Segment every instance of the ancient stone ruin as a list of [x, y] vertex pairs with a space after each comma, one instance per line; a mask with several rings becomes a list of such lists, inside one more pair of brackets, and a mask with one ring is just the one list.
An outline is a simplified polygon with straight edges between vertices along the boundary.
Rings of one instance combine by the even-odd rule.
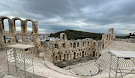
[[[40, 51], [40, 45], [38, 39], [38, 21], [34, 21], [30, 19], [23, 20], [17, 17], [15, 18], [10, 19], [10, 18], [3, 16], [1, 17], [0, 18], [0, 48], [4, 48], [5, 46], [18, 43], [21, 44], [33, 44], [37, 47], [35, 48], [34, 49], [34, 54], [37, 55], [38, 55], [38, 54]], [[16, 31], [15, 21], [17, 20], [20, 20], [21, 24], [21, 31]], [[28, 32], [27, 29], [27, 22], [30, 21], [32, 22], [32, 32]], [[9, 29], [9, 31], [5, 31], [4, 20], [5, 19], [9, 20], [8, 21]], [[30, 34], [33, 38], [33, 41], [31, 42], [29, 42], [28, 37]], [[22, 41], [19, 42], [17, 39], [19, 37], [20, 37]], [[6, 40], [6, 37], [9, 37], [9, 41]]]
[[[45, 60], [52, 62], [57, 62], [64, 61], [64, 62], [68, 60], [76, 59], [82, 57], [88, 56], [90, 55], [94, 57], [99, 57], [102, 50], [103, 49], [108, 45], [110, 41], [115, 39], [115, 34], [113, 28], [111, 28], [109, 29], [107, 34], [103, 34], [102, 37], [102, 39], [98, 41], [91, 39], [88, 38], [88, 39], [69, 40], [67, 40], [67, 37], [65, 33], [61, 33], [60, 36], [60, 40], [48, 42], [44, 42], [40, 43], [38, 39], [38, 22], [30, 19], [23, 20], [17, 17], [15, 18], [10, 19], [10, 18], [3, 16], [1, 17], [0, 18], [0, 48], [3, 48], [8, 45], [13, 44], [19, 43], [20, 44], [33, 44], [37, 47], [35, 48], [34, 49], [34, 54], [37, 56], [41, 53], [44, 57]], [[21, 30], [20, 32], [16, 31], [15, 21], [17, 20], [20, 20], [21, 24]], [[9, 31], [5, 31], [5, 29], [3, 21], [4, 19], [8, 19]], [[30, 21], [32, 22], [32, 32], [28, 32], [27, 29], [27, 22]], [[33, 41], [31, 42], [29, 42], [28, 36], [31, 35], [33, 37]], [[22, 41], [20, 43], [17, 39], [18, 37], [22, 38]], [[9, 41], [6, 40], [6, 37], [8, 36]]]
[[108, 45], [110, 41], [115, 39], [115, 34], [113, 28], [111, 28], [108, 30], [108, 34], [104, 34], [102, 35], [102, 39], [98, 41], [91, 39], [87, 38], [85, 39], [71, 40], [67, 40], [67, 37], [65, 33], [61, 33], [60, 36], [60, 40], [54, 41], [52, 41], [48, 43], [45, 44], [49, 46], [45, 46], [42, 42], [43, 46], [42, 46], [45, 50], [45, 57], [44, 55], [45, 60], [57, 62], [64, 62], [68, 60], [76, 59], [81, 57], [90, 56], [90, 55], [94, 57], [99, 57], [100, 55], [100, 53], [102, 50], [103, 49]]

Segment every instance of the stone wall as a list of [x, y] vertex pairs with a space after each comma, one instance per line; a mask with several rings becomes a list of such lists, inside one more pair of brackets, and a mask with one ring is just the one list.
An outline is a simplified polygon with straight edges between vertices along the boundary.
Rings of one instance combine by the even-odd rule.
[[[34, 44], [36, 46], [33, 51], [34, 51], [34, 54], [38, 55], [40, 49], [40, 45], [38, 39], [38, 21], [34, 21], [30, 19], [23, 20], [17, 17], [11, 19], [7, 17], [3, 16], [1, 17], [0, 18], [0, 48], [4, 47], [2, 48], [6, 47], [5, 46], [18, 43], [19, 44]], [[17, 20], [20, 20], [21, 25], [20, 28], [21, 26], [21, 31], [16, 31], [15, 21]], [[27, 26], [27, 22], [30, 21], [32, 22], [32, 32], [28, 32]], [[8, 21], [8, 23], [9, 31], [5, 31], [4, 20], [5, 19], [9, 20]], [[31, 35], [32, 35], [33, 39], [33, 40], [32, 42], [28, 42], [28, 36]], [[20, 42], [17, 41], [17, 36], [18, 36], [23, 40]], [[8, 43], [6, 39], [7, 35], [8, 36], [10, 40], [9, 41]]]
[[[60, 36], [60, 40], [54, 41], [49, 42], [48, 47], [49, 45], [49, 48], [43, 47], [46, 48], [45, 55], [47, 57], [43, 57], [46, 59], [53, 59], [50, 61], [57, 62], [65, 62], [70, 60], [77, 59], [81, 57], [91, 56], [96, 57], [98, 57], [99, 56], [101, 51], [108, 45], [110, 41], [115, 39], [115, 34], [113, 30], [113, 28], [111, 28], [108, 30], [108, 34], [104, 34], [102, 35], [102, 39], [98, 41], [91, 39], [85, 39], [71, 40], [67, 40], [67, 37], [65, 33], [61, 33]], [[49, 54], [50, 52], [50, 56]], [[48, 50], [49, 49], [51, 50]]]
[[[38, 53], [44, 54], [44, 59], [49, 61], [52, 62], [66, 62], [68, 60], [77, 59], [81, 57], [91, 56], [96, 57], [98, 57], [101, 51], [108, 45], [110, 41], [115, 39], [115, 34], [113, 28], [111, 28], [109, 29], [107, 34], [103, 34], [102, 37], [102, 39], [98, 41], [91, 39], [85, 39], [71, 40], [67, 40], [67, 37], [65, 33], [61, 33], [60, 36], [60, 40], [48, 42], [48, 43], [46, 42], [42, 43], [42, 47], [40, 44], [38, 38], [38, 22], [30, 19], [23, 20], [17, 17], [15, 18], [10, 19], [10, 18], [4, 16], [0, 17], [0, 48], [4, 48], [8, 45], [19, 43], [17, 44], [34, 44], [36, 46], [33, 51], [34, 51], [34, 54], [38, 56], [40, 54]], [[16, 31], [15, 21], [17, 20], [20, 20], [21, 24], [21, 31]], [[4, 20], [4, 19], [8, 19], [9, 31], [5, 31]], [[28, 32], [27, 23], [29, 21], [33, 22], [32, 23], [32, 32]], [[33, 38], [33, 42], [29, 42], [28, 37], [30, 34]], [[20, 42], [17, 41], [17, 39], [18, 35], [21, 39], [22, 37], [22, 41]], [[9, 37], [9, 41], [8, 43], [6, 39], [7, 35]]]

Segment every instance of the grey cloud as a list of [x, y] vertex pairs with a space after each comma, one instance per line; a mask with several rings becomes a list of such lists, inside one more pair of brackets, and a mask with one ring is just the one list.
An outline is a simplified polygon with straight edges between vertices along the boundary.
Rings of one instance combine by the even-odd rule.
[[[52, 30], [55, 32], [68, 29], [79, 29], [84, 31], [97, 32], [106, 33], [108, 29], [109, 28], [113, 28], [113, 27], [117, 30], [121, 28], [122, 29], [127, 29], [131, 31], [135, 27], [130, 26], [130, 24], [135, 24], [134, 19], [135, 21], [135, 4], [134, 6], [135, 1], [133, 0], [101, 0], [58, 0], [22, 0], [24, 1], [16, 0], [13, 1], [9, 0], [3, 0], [5, 1], [0, 1], [0, 10], [1, 8], [0, 14], [2, 16], [10, 16], [24, 18], [28, 19], [27, 18], [38, 21], [38, 24], [39, 28], [46, 29], [45, 33], [46, 32], [50, 33], [51, 29]], [[85, 26], [86, 25], [79, 26], [71, 25], [71, 23], [76, 23], [80, 24], [76, 21], [80, 21], [89, 25]], [[49, 20], [52, 19], [57, 19], [57, 21], [47, 21], [43, 22], [43, 20]], [[123, 26], [119, 26], [119, 27], [111, 25], [112, 24], [120, 24]], [[1, 14], [3, 11], [7, 11], [9, 13], [5, 13], [5, 15], [3, 15]], [[96, 27], [92, 27], [91, 24], [94, 24], [95, 26]], [[58, 23], [63, 23], [66, 25], [62, 25]], [[130, 27], [130, 28], [128, 27], [129, 25]], [[28, 26], [29, 27], [30, 23]]]

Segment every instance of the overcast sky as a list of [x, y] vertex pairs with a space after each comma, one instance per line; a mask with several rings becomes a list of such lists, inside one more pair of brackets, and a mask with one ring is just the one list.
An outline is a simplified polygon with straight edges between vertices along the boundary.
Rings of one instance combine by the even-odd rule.
[[[26, 19], [31, 19], [38, 22], [39, 33], [42, 33], [49, 34], [53, 32], [56, 32], [68, 29], [78, 30], [90, 32], [105, 33], [107, 33], [109, 28], [114, 28], [115, 33], [118, 34], [128, 34], [135, 31], [135, 0], [0, 0], [0, 16], [6, 16], [11, 18], [16, 17], [18, 17], [25, 20]], [[16, 22], [16, 29], [19, 30], [20, 30], [19, 23], [21, 22], [17, 21]], [[28, 29], [30, 32], [31, 28], [31, 22], [28, 22]]]

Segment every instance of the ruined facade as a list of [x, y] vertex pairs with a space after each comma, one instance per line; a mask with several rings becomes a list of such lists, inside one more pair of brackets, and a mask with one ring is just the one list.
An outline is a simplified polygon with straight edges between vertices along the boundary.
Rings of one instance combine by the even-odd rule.
[[[60, 36], [60, 40], [55, 41], [45, 42], [41, 44], [38, 39], [38, 22], [30, 19], [23, 20], [19, 18], [13, 18], [11, 19], [7, 17], [2, 16], [4, 17], [0, 17], [0, 48], [7, 46], [7, 45], [19, 43], [20, 44], [32, 44], [36, 46], [33, 51], [34, 51], [34, 54], [38, 56], [39, 55], [43, 56], [45, 60], [47, 60], [51, 62], [64, 62], [68, 60], [76, 59], [81, 57], [90, 56], [90, 55], [94, 57], [98, 57], [99, 56], [101, 51], [108, 45], [110, 41], [115, 39], [115, 34], [113, 28], [111, 28], [109, 29], [107, 34], [103, 34], [102, 37], [102, 39], [98, 41], [89, 38], [87, 39], [69, 40], [67, 40], [67, 37], [65, 33], [61, 33]], [[17, 20], [20, 20], [21, 26], [21, 31], [16, 31], [15, 21]], [[32, 22], [32, 32], [29, 32], [27, 26], [27, 22], [30, 21]], [[9, 20], [8, 21], [8, 23], [9, 31], [5, 31], [4, 20], [5, 19]], [[32, 38], [32, 43], [29, 39], [30, 36], [34, 37]], [[21, 38], [22, 41], [19, 41], [18, 38]], [[7, 37], [9, 38], [6, 38]]]
[[[38, 39], [38, 22], [36, 21], [34, 21], [30, 19], [23, 20], [17, 17], [15, 18], [10, 19], [10, 18], [3, 16], [1, 17], [0, 18], [0, 48], [7, 46], [7, 45], [19, 43], [20, 44], [33, 44], [37, 47], [35, 48], [34, 49], [34, 53], [37, 54], [39, 53], [40, 49], [40, 45]], [[21, 25], [20, 28], [21, 26], [21, 31], [16, 31], [15, 21], [17, 20], [20, 20]], [[32, 32], [28, 32], [27, 29], [28, 31], [27, 26], [27, 22], [30, 21], [32, 22]], [[8, 23], [9, 31], [5, 31], [4, 20], [5, 19], [9, 20], [8, 21]], [[30, 34], [33, 38], [33, 41], [31, 42], [29, 42], [28, 37]], [[17, 41], [19, 40], [16, 38], [21, 38], [21, 41]], [[5, 37], [8, 37], [9, 40], [8, 41], [6, 40], [7, 38]]]
[[115, 39], [115, 34], [113, 30], [113, 28], [111, 28], [108, 30], [108, 34], [104, 34], [102, 35], [102, 39], [98, 41], [91, 39], [85, 39], [71, 40], [67, 40], [67, 37], [65, 33], [61, 33], [60, 36], [60, 40], [54, 41], [49, 42], [48, 45], [50, 47], [43, 47], [46, 48], [45, 55], [45, 57], [44, 58], [49, 61], [59, 62], [63, 61], [64, 62], [68, 60], [76, 59], [81, 57], [90, 56], [90, 55], [94, 57], [98, 57], [100, 54], [100, 53], [102, 50], [103, 49], [108, 45], [110, 41]]

